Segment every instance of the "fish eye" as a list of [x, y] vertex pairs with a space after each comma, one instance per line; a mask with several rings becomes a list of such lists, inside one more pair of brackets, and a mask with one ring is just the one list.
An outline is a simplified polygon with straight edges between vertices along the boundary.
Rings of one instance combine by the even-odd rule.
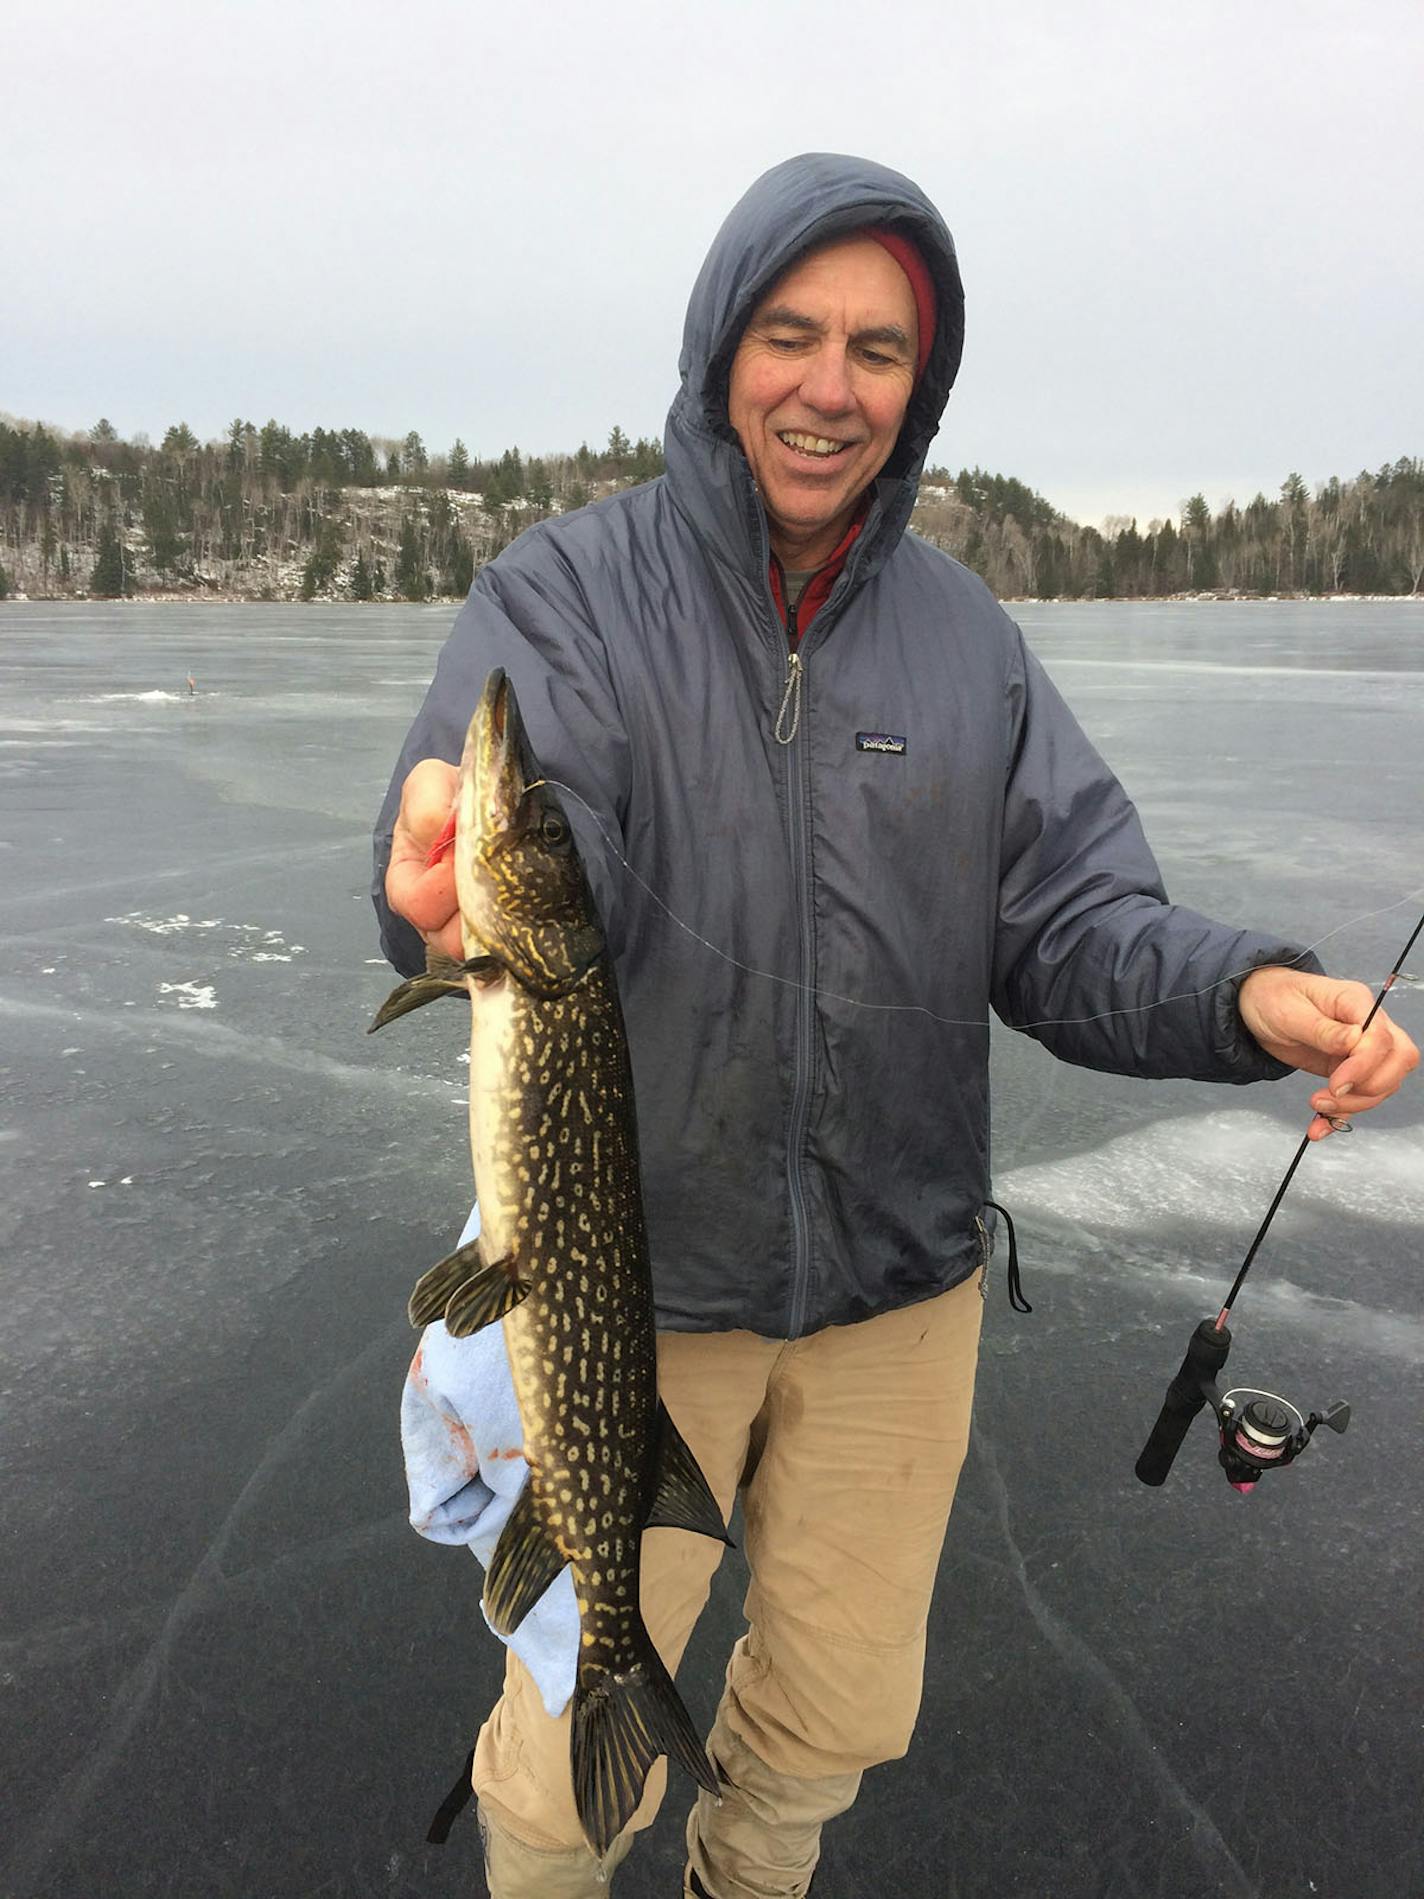
[[544, 843], [554, 849], [561, 849], [569, 843], [570, 835], [569, 828], [563, 819], [554, 812], [546, 811], [541, 819], [540, 834]]

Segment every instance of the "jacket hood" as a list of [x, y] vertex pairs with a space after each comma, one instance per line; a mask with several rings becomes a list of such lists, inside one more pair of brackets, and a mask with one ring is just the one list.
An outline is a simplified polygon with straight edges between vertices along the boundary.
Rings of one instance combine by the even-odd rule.
[[758, 179], [731, 211], [714, 240], [691, 293], [679, 365], [681, 384], [669, 414], [666, 441], [669, 476], [679, 507], [724, 561], [765, 567], [766, 525], [751, 475], [726, 415], [730, 363], [750, 315], [766, 291], [801, 255], [820, 245], [870, 225], [891, 226], [916, 242], [931, 275], [937, 298], [935, 337], [930, 357], [910, 399], [898, 442], [873, 486], [875, 502], [854, 561], [862, 576], [881, 563], [898, 539], [913, 507], [917, 480], [957, 373], [962, 351], [964, 298], [953, 241], [935, 206], [909, 178], [869, 160], [834, 154], [805, 154], [778, 165]]

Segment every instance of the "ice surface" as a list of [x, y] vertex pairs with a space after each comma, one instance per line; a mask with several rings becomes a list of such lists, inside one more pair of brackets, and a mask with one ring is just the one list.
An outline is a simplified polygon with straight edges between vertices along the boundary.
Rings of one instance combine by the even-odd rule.
[[[1012, 1201], [1097, 1228], [1148, 1234], [1158, 1219], [1173, 1216], [1237, 1230], [1248, 1229], [1259, 1220], [1297, 1145], [1272, 1115], [1244, 1108], [1168, 1119], [1117, 1136], [1098, 1149], [997, 1175], [997, 1186]], [[1362, 1116], [1357, 1139], [1330, 1138], [1313, 1146], [1294, 1178], [1282, 1218], [1324, 1205], [1346, 1220], [1354, 1213], [1424, 1226], [1424, 1125], [1373, 1130]]]
[[[501, 1654], [481, 1630], [471, 1563], [410, 1533], [396, 1438], [409, 1284], [450, 1245], [468, 1207], [466, 1017], [451, 1002], [368, 1039], [364, 1030], [393, 977], [378, 961], [368, 896], [368, 827], [452, 616], [440, 610], [0, 607], [5, 876], [0, 892], [0, 1257], [0, 1408], [7, 1436], [0, 1471], [0, 1752], [7, 1774], [0, 1886], [7, 1899], [200, 1892], [208, 1899], [477, 1893], [475, 1829], [465, 1821], [442, 1854], [421, 1842], [497, 1685]], [[853, 1815], [829, 1828], [816, 1899], [1199, 1899], [1200, 1894], [1419, 1899], [1418, 1550], [1424, 1537], [1418, 1432], [1423, 1325], [1420, 1091], [1308, 1153], [1240, 1305], [1231, 1374], [1312, 1404], [1348, 1397], [1353, 1424], [1244, 1500], [1227, 1490], [1200, 1421], [1161, 1492], [1137, 1485], [1131, 1467], [1196, 1320], [1216, 1306], [1305, 1125], [1307, 1085], [1227, 1091], [1088, 1075], [995, 1031], [996, 1188], [1018, 1218], [1033, 1316], [1010, 1313], [995, 1260], [971, 1446], [930, 1623], [925, 1704], [910, 1759], [870, 1774]], [[1400, 902], [1418, 884], [1421, 608], [1022, 608], [1018, 612], [1066, 695], [1141, 802], [1173, 896], [1202, 910], [1315, 940], [1339, 972], [1382, 978], [1414, 920]], [[730, 1553], [679, 1678], [696, 1720], [711, 1718], [746, 1579]], [[677, 1890], [682, 1788], [619, 1877], [620, 1899]], [[1402, 987], [1390, 1008], [1417, 1024], [1421, 990]]]
[[159, 996], [173, 996], [179, 1008], [212, 1009], [217, 1007], [217, 1000], [212, 985], [200, 985], [192, 981], [175, 983], [161, 982], [158, 986]]
[[152, 689], [147, 691], [135, 692], [115, 692], [93, 695], [98, 702], [131, 701], [149, 704], [184, 702], [194, 695], [159, 689]]

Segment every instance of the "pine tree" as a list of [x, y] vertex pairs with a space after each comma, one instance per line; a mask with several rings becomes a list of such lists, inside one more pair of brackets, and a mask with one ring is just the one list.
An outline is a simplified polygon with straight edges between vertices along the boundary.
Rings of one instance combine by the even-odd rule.
[[350, 584], [352, 599], [359, 601], [369, 601], [373, 595], [372, 577], [366, 563], [364, 551], [360, 551], [353, 569]]
[[1199, 590], [1211, 588], [1217, 584], [1216, 562], [1210, 545], [1212, 522], [1209, 506], [1201, 492], [1192, 496], [1182, 505], [1181, 536], [1186, 556], [1186, 579], [1188, 587]]
[[342, 536], [340, 523], [332, 514], [321, 518], [315, 534], [315, 544], [305, 565], [300, 596], [306, 600], [312, 599], [317, 591], [329, 588], [335, 580], [342, 552]]
[[652, 480], [665, 472], [665, 463], [660, 439], [655, 437], [650, 440], [639, 439], [633, 451], [631, 469], [632, 478], [640, 482]]
[[1281, 488], [1282, 521], [1290, 587], [1294, 590], [1304, 586], [1304, 556], [1308, 530], [1307, 509], [1309, 491], [1300, 473], [1291, 471]]
[[412, 518], [408, 514], [403, 520], [398, 550], [395, 584], [396, 592], [400, 597], [413, 601], [424, 601], [430, 593], [429, 582]]
[[470, 468], [468, 452], [462, 440], [457, 437], [448, 456], [447, 472], [448, 484], [458, 489], [464, 489], [468, 483]]
[[9, 590], [9, 582], [3, 565], [0, 565], [0, 601], [7, 597]]
[[166, 575], [179, 566], [184, 551], [182, 538], [177, 530], [169, 498], [163, 490], [155, 487], [146, 492], [143, 505], [143, 517], [153, 565], [160, 575]]
[[457, 528], [450, 537], [444, 573], [444, 591], [451, 596], [462, 598], [468, 594], [473, 581], [474, 569], [473, 555], [469, 542]]
[[536, 508], [546, 512], [552, 505], [553, 489], [546, 463], [541, 459], [531, 459], [527, 466], [525, 480], [525, 487], [528, 498]]
[[630, 447], [629, 440], [619, 425], [615, 424], [610, 433], [607, 450], [607, 458], [613, 464], [615, 472], [619, 472], [630, 457]]
[[89, 588], [90, 594], [99, 597], [122, 597], [130, 591], [129, 578], [121, 544], [111, 516], [101, 527], [98, 539], [98, 553]]
[[491, 495], [499, 506], [523, 497], [525, 490], [525, 473], [521, 454], [517, 447], [503, 451], [486, 491], [487, 504]]
[[171, 456], [182, 465], [191, 457], [198, 447], [197, 439], [190, 427], [184, 421], [176, 425], [170, 426], [163, 439], [162, 452]]

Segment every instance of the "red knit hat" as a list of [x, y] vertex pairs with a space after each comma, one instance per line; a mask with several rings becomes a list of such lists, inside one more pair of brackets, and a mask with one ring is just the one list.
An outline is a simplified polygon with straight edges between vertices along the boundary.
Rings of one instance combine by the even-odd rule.
[[866, 227], [863, 234], [880, 244], [903, 270], [910, 283], [916, 304], [918, 323], [918, 342], [915, 377], [917, 382], [929, 358], [936, 327], [936, 300], [932, 278], [919, 249], [912, 240], [900, 233], [883, 227]]

